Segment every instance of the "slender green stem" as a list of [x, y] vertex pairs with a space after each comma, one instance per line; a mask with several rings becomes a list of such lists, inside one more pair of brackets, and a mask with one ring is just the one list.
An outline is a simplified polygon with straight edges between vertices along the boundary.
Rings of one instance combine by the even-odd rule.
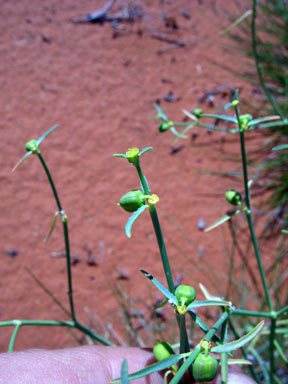
[[92, 338], [93, 339], [107, 346], [114, 346], [114, 344], [113, 343], [97, 334], [90, 329], [85, 326], [77, 321], [76, 322], [73, 327], [81, 331]]
[[68, 285], [68, 294], [70, 307], [71, 315], [72, 320], [76, 322], [76, 318], [73, 299], [72, 280], [71, 260], [69, 236], [67, 220], [67, 216], [62, 209], [62, 208], [55, 185], [49, 170], [40, 151], [37, 154], [44, 169], [48, 179], [51, 187], [61, 216], [63, 227], [64, 236], [65, 244], [65, 251], [67, 271]]
[[[188, 312], [191, 318], [192, 322], [194, 322], [198, 325], [202, 332], [207, 333], [209, 331], [209, 327], [193, 312], [189, 311]], [[220, 342], [219, 336], [215, 335], [212, 340], [217, 344], [221, 343]]]
[[14, 346], [16, 339], [18, 333], [22, 324], [21, 325], [21, 321], [18, 321], [17, 324], [16, 324], [11, 337], [10, 340], [8, 350], [8, 352], [13, 352]]
[[[220, 359], [221, 363], [221, 384], [227, 384], [228, 376], [228, 353], [221, 353]], [[221, 340], [223, 343], [224, 345], [227, 341], [228, 327], [228, 322], [227, 320], [223, 323], [221, 331]]]
[[[149, 210], [153, 225], [157, 240], [161, 256], [163, 266], [168, 286], [171, 293], [174, 293], [175, 289], [170, 266], [166, 249], [159, 221], [157, 211], [155, 206], [148, 209]], [[146, 179], [142, 172], [139, 162], [135, 164], [143, 189], [146, 195], [150, 195], [150, 190]]]
[[9, 320], [11, 321], [6, 321], [0, 322], [0, 327], [11, 326], [15, 326], [20, 322], [22, 327], [23, 326], [61, 326], [72, 327], [72, 329], [75, 325], [74, 322], [70, 321], [63, 321], [45, 320]]
[[274, 345], [277, 350], [279, 354], [279, 355], [285, 364], [288, 369], [288, 358], [283, 350], [281, 346], [275, 338], [274, 340]]
[[240, 309], [236, 309], [232, 314], [232, 315], [245, 316], [257, 317], [266, 318], [274, 318], [274, 314], [272, 312], [272, 314], [268, 312], [261, 312], [245, 310]]
[[[185, 353], [190, 352], [189, 342], [187, 334], [186, 325], [186, 314], [177, 314], [176, 316], [178, 324], [180, 331], [180, 353]], [[183, 358], [179, 363], [179, 367], [183, 364], [184, 360]], [[190, 370], [191, 366], [189, 368], [190, 375], [192, 375], [192, 370]]]
[[179, 324], [180, 332], [180, 353], [185, 353], [190, 351], [188, 338], [186, 328], [186, 315], [184, 314], [177, 314], [177, 320]]
[[[258, 364], [261, 369], [262, 373], [264, 377], [264, 381], [266, 384], [270, 384], [269, 381], [269, 375], [268, 371], [266, 367], [266, 364], [261, 357], [257, 350], [253, 347], [249, 347], [249, 351], [253, 356], [257, 362]], [[259, 383], [258, 379], [257, 378], [257, 383]], [[249, 364], [249, 367], [253, 367], [252, 365], [250, 366]], [[262, 384], [262, 380], [261, 383]]]
[[48, 179], [54, 195], [59, 211], [62, 211], [62, 207], [58, 196], [56, 188], [51, 175], [45, 161], [44, 160], [42, 155], [40, 151], [36, 153], [37, 154], [39, 158], [44, 169]]
[[266, 86], [263, 74], [261, 67], [259, 58], [257, 50], [256, 29], [257, 6], [257, 0], [253, 0], [252, 19], [251, 23], [252, 45], [253, 53], [255, 60], [256, 67], [261, 85], [270, 103], [274, 109], [274, 110], [284, 121], [285, 117], [284, 115], [273, 98], [267, 86]]
[[274, 382], [275, 365], [274, 348], [274, 344], [276, 325], [276, 319], [271, 319], [270, 331], [269, 344], [269, 351], [270, 369], [270, 384], [273, 384]]
[[[172, 380], [170, 384], [178, 384], [181, 379], [187, 370], [191, 365], [200, 353], [201, 349], [200, 343], [199, 343], [191, 354], [179, 369], [178, 371]], [[205, 337], [206, 340], [211, 341], [216, 333], [217, 331], [221, 326], [228, 318], [231, 312], [225, 311], [213, 326], [214, 327], [210, 328]]]
[[[18, 331], [21, 326], [62, 326], [71, 328], [75, 328], [81, 331], [95, 340], [100, 342], [104, 345], [110, 346], [114, 346], [114, 344], [108, 340], [102, 337], [81, 323], [72, 321], [64, 321], [42, 320], [11, 320], [9, 321], [0, 322], [0, 327], [10, 326], [14, 326], [15, 328], [10, 341], [10, 346], [13, 336], [14, 338], [13, 345]], [[17, 327], [17, 332], [16, 330]]]
[[70, 306], [71, 313], [71, 317], [73, 321], [76, 321], [76, 317], [75, 312], [73, 299], [72, 282], [71, 258], [70, 253], [70, 247], [69, 236], [67, 218], [67, 217], [66, 214], [62, 215], [62, 219], [64, 235], [65, 242], [66, 256], [67, 275], [68, 281], [68, 294]]
[[276, 317], [278, 318], [284, 314], [284, 313], [288, 311], [288, 306], [283, 307], [281, 310], [280, 310], [277, 312]]
[[244, 132], [242, 128], [239, 113], [237, 105], [235, 109], [240, 135], [241, 151], [242, 164], [244, 183], [245, 190], [246, 214], [248, 224], [255, 253], [262, 284], [265, 294], [266, 299], [270, 312], [274, 311], [273, 310], [272, 303], [268, 287], [266, 280], [265, 273], [255, 233], [251, 215], [250, 194], [248, 184], [248, 178], [247, 161], [245, 145], [245, 139]]

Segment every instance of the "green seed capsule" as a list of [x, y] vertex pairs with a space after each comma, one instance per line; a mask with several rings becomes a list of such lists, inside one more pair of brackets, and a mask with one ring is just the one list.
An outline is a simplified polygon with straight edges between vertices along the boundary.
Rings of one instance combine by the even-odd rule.
[[212, 355], [203, 353], [200, 353], [196, 359], [193, 365], [193, 375], [195, 380], [199, 382], [208, 382], [212, 381], [216, 377], [218, 369], [218, 362]]
[[199, 119], [203, 113], [203, 110], [199, 108], [195, 108], [197, 109], [194, 109], [193, 113], [195, 117]]
[[175, 354], [174, 350], [173, 349], [169, 343], [164, 341], [165, 342], [159, 342], [154, 346], [153, 351], [155, 357], [157, 361], [161, 361]]
[[125, 210], [128, 212], [134, 212], [143, 205], [145, 204], [143, 197], [143, 192], [140, 190], [132, 190], [127, 193], [123, 196], [121, 198], [118, 204], [119, 205]]
[[235, 190], [233, 189], [226, 191], [225, 196], [226, 200], [231, 204], [235, 206], [237, 206], [241, 204], [242, 198], [241, 194]]
[[190, 286], [186, 285], [180, 285], [176, 288], [175, 293], [175, 297], [177, 298], [179, 306], [187, 306], [192, 303], [195, 299], [196, 297], [196, 293], [194, 288]]
[[173, 125], [172, 122], [168, 121], [161, 123], [158, 127], [158, 131], [160, 132], [164, 132], [166, 131]]

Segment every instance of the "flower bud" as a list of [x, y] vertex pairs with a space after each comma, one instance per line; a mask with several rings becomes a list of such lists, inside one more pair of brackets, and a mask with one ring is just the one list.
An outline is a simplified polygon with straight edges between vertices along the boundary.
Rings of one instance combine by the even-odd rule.
[[190, 286], [186, 285], [180, 285], [176, 288], [175, 292], [175, 296], [178, 302], [179, 306], [187, 306], [192, 303], [195, 299], [196, 297], [196, 293], [194, 288]]
[[233, 189], [226, 191], [225, 196], [226, 200], [231, 204], [235, 206], [237, 206], [241, 204], [242, 198], [241, 194], [235, 190]]
[[248, 129], [248, 125], [251, 120], [252, 122], [253, 117], [249, 114], [243, 114], [245, 115], [241, 115], [239, 118], [241, 125], [241, 129], [245, 131]]
[[200, 353], [197, 357], [193, 365], [193, 374], [195, 381], [200, 382], [208, 382], [212, 381], [216, 377], [218, 369], [218, 362], [213, 356], [208, 353]]
[[38, 144], [36, 140], [32, 140], [28, 142], [27, 142], [25, 146], [25, 148], [29, 153], [30, 151], [34, 154], [38, 152]]
[[137, 148], [131, 148], [133, 149], [128, 149], [127, 153], [126, 151], [126, 156], [128, 161], [133, 164], [135, 164], [139, 161], [138, 159], [139, 149]]
[[199, 108], [195, 108], [197, 109], [194, 109], [193, 114], [195, 117], [199, 119], [203, 113], [203, 110]]
[[161, 361], [175, 354], [174, 350], [173, 349], [169, 343], [164, 341], [165, 342], [159, 342], [154, 346], [153, 351], [155, 357], [157, 361]]
[[123, 196], [121, 198], [118, 204], [119, 205], [125, 210], [128, 212], [134, 212], [143, 205], [145, 204], [143, 196], [144, 196], [142, 191], [140, 190], [132, 190], [127, 193]]

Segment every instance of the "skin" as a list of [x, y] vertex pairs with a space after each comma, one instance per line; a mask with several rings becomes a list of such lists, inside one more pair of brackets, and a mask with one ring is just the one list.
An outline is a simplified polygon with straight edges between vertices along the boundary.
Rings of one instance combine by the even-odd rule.
[[[75, 348], [51, 351], [43, 350], [31, 350], [20, 352], [0, 354], [0, 384], [75, 384], [107, 384], [113, 379], [120, 377], [121, 363], [125, 357], [128, 361], [128, 368], [129, 372], [134, 372], [154, 362], [152, 351], [136, 348], [117, 348], [97, 346], [86, 346]], [[233, 371], [229, 375], [228, 384], [256, 384], [253, 380], [241, 373]], [[150, 376], [133, 382], [140, 384], [163, 384], [163, 377], [158, 373]], [[221, 384], [219, 377], [212, 383], [217, 384]]]

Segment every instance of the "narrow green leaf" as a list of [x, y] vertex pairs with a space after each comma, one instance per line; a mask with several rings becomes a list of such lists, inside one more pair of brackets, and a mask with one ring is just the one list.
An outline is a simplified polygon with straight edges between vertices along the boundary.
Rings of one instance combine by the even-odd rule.
[[228, 33], [233, 29], [239, 24], [252, 13], [252, 10], [249, 9], [242, 15], [238, 18], [229, 26], [224, 30], [220, 32], [220, 36], [222, 36]]
[[44, 243], [47, 242], [53, 232], [54, 229], [56, 224], [58, 213], [59, 215], [59, 211], [55, 212], [52, 223], [51, 227], [49, 232], [43, 241]]
[[236, 125], [237, 123], [237, 119], [229, 116], [224, 115], [210, 114], [202, 114], [201, 117], [207, 117], [214, 118], [219, 120], [223, 120], [235, 123]]
[[155, 103], [153, 105], [154, 107], [157, 111], [162, 117], [162, 118], [164, 121], [168, 121], [168, 119], [163, 110]]
[[187, 136], [178, 132], [175, 128], [176, 127], [170, 127], [170, 130], [176, 137], [181, 138], [187, 138]]
[[127, 359], [125, 359], [122, 361], [121, 368], [121, 383], [124, 384], [129, 384], [128, 371], [128, 366]]
[[268, 116], [261, 118], [255, 119], [251, 121], [248, 123], [248, 127], [249, 127], [266, 122], [270, 121], [279, 120], [280, 118], [280, 116], [276, 115], [271, 115], [273, 116]]
[[153, 306], [152, 309], [153, 311], [163, 307], [168, 303], [168, 298], [165, 298], [165, 299], [160, 302], [160, 303]]
[[139, 157], [145, 153], [146, 152], [152, 149], [152, 147], [148, 147], [146, 148], [145, 148], [139, 152], [138, 157]]
[[30, 156], [32, 153], [32, 151], [30, 151], [26, 153], [17, 163], [12, 170], [12, 172], [13, 172], [20, 167], [20, 165], [24, 162], [26, 158]]
[[188, 306], [187, 309], [190, 310], [201, 307], [208, 306], [231, 306], [232, 304], [232, 303], [228, 301], [224, 301], [220, 300], [221, 301], [211, 300], [207, 300], [205, 301], [195, 301]]
[[233, 210], [235, 211], [228, 212], [226, 215], [219, 219], [213, 224], [204, 230], [204, 232], [207, 232], [217, 227], [227, 221], [231, 219], [231, 217], [232, 217], [240, 212], [240, 210]]
[[284, 120], [284, 121], [277, 122], [273, 122], [261, 124], [258, 128], [268, 128], [272, 127], [287, 126], [288, 124], [288, 120]]
[[250, 360], [244, 359], [228, 359], [228, 365], [252, 365], [252, 362]]
[[231, 103], [227, 103], [224, 107], [224, 110], [226, 110], [233, 106], [234, 105], [230, 102]]
[[247, 334], [242, 337], [239, 339], [226, 344], [216, 346], [211, 349], [211, 351], [217, 353], [230, 352], [241, 347], [253, 339], [256, 335], [260, 333], [264, 325], [264, 321], [262, 320], [256, 327]]
[[124, 154], [113, 154], [113, 157], [119, 157], [126, 158], [127, 160], [127, 156]]
[[288, 230], [283, 229], [283, 230], [280, 231], [284, 234], [288, 234]]
[[55, 125], [44, 133], [37, 141], [38, 146], [49, 134], [51, 134], [58, 126], [58, 124]]
[[152, 281], [152, 282], [168, 300], [171, 301], [174, 305], [178, 305], [178, 302], [175, 296], [160, 283], [157, 280], [157, 279], [152, 276], [152, 275], [141, 269], [141, 271], [148, 279]]
[[[171, 356], [168, 358], [161, 361], [148, 366], [143, 369], [128, 375], [128, 379], [133, 380], [135, 380], [151, 374], [157, 372], [161, 371], [170, 367], [175, 364], [181, 359], [190, 355], [190, 353], [182, 353], [184, 354], [175, 355]], [[113, 380], [109, 383], [113, 384], [120, 383], [122, 379], [118, 378]]]
[[132, 237], [131, 236], [131, 234], [132, 226], [135, 221], [141, 214], [146, 209], [150, 207], [147, 205], [142, 205], [142, 206], [130, 216], [125, 226], [125, 232], [128, 238]]
[[271, 149], [274, 151], [276, 151], [284, 149], [288, 149], [288, 144], [284, 144], [286, 145], [284, 145], [277, 146]]

